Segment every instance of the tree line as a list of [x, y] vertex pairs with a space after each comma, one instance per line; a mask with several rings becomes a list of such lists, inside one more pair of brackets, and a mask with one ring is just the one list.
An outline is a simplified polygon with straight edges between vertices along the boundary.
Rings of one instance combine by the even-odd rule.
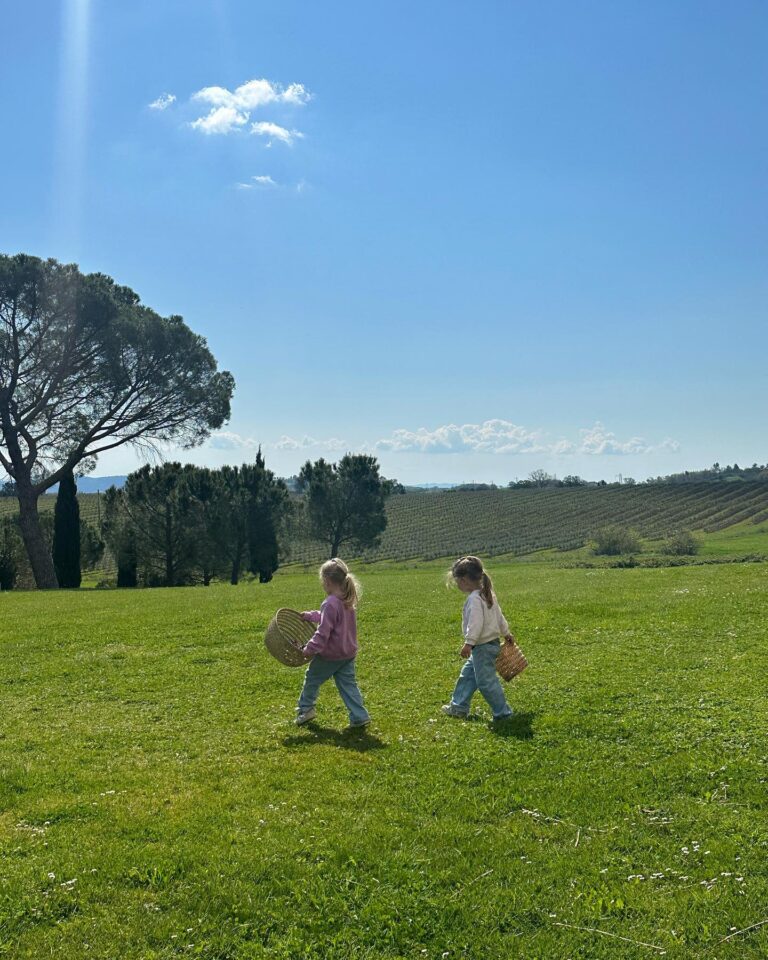
[[[123, 488], [111, 487], [104, 495], [102, 520], [98, 531], [80, 519], [75, 477], [67, 472], [60, 481], [54, 513], [40, 516], [59, 587], [79, 588], [83, 570], [94, 568], [107, 548], [117, 565], [117, 587], [208, 585], [215, 579], [237, 584], [246, 573], [268, 583], [282, 561], [290, 558], [289, 543], [301, 540], [317, 542], [330, 557], [344, 548], [359, 550], [376, 546], [386, 526], [385, 498], [400, 490], [400, 485], [381, 476], [376, 458], [364, 455], [346, 455], [337, 463], [307, 461], [302, 469], [293, 492], [267, 466], [260, 450], [253, 463], [212, 469], [173, 462], [143, 467], [129, 475]], [[25, 562], [19, 515], [4, 518], [0, 530], [0, 589], [12, 589]]]
[[[754, 462], [750, 467], [742, 468], [737, 464], [722, 466], [717, 462], [709, 468], [694, 470], [649, 478], [641, 483], [648, 485], [678, 484], [726, 481], [768, 481], [768, 464], [762, 465]], [[633, 486], [639, 483], [634, 478], [620, 475], [615, 483], [604, 480], [588, 481], [577, 475], [568, 475], [560, 479], [541, 468], [530, 472], [526, 478], [509, 481], [508, 488], [543, 488], [588, 486], [589, 487], [602, 487], [616, 485]], [[453, 489], [497, 489], [495, 484], [467, 484]]]

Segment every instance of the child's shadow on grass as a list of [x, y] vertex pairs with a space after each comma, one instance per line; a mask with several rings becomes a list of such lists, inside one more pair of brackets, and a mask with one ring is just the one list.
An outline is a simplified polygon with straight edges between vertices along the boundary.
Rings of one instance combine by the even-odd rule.
[[498, 736], [504, 738], [512, 738], [522, 740], [529, 740], [534, 737], [533, 722], [536, 713], [530, 712], [520, 712], [507, 719], [491, 722], [490, 727], [491, 731]]
[[387, 744], [364, 728], [340, 730], [322, 726], [314, 722], [308, 722], [305, 727], [305, 733], [285, 737], [282, 742], [283, 746], [290, 747], [305, 747], [320, 744], [330, 744], [342, 749], [364, 752], [386, 748]]

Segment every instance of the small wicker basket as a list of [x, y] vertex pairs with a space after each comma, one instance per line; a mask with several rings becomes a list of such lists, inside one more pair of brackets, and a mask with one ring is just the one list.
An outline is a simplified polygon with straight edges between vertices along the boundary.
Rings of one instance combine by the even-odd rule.
[[496, 660], [496, 670], [503, 680], [509, 681], [520, 674], [528, 665], [527, 660], [517, 643], [514, 639], [505, 639], [502, 644], [500, 652]]
[[264, 638], [266, 647], [272, 656], [285, 665], [295, 667], [306, 665], [309, 661], [302, 652], [302, 648], [315, 632], [315, 626], [311, 623], [303, 620], [300, 613], [288, 608], [281, 608], [277, 612], [268, 626]]

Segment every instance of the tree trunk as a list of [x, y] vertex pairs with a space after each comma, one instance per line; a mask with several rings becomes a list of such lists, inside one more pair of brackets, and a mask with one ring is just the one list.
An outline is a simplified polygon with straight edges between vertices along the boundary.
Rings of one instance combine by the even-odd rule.
[[172, 533], [172, 526], [171, 507], [169, 503], [166, 503], [165, 518], [165, 572], [166, 586], [170, 587], [175, 585], [174, 578], [174, 563]]
[[230, 580], [231, 585], [237, 585], [239, 582], [240, 571], [242, 559], [242, 549], [239, 548], [234, 556], [232, 564]]
[[58, 589], [58, 583], [51, 553], [41, 529], [38, 511], [38, 498], [34, 491], [25, 484], [20, 484], [18, 490], [18, 494], [20, 514], [20, 529], [32, 570], [36, 585], [38, 589]]

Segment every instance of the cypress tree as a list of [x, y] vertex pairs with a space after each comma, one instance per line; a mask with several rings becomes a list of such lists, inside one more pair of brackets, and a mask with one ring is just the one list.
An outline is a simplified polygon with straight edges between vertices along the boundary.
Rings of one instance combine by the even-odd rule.
[[80, 544], [80, 519], [76, 485], [73, 472], [68, 470], [60, 481], [55, 508], [53, 545], [52, 549], [54, 566], [59, 586], [63, 588], [79, 588], [81, 583]]
[[117, 555], [117, 587], [134, 588], [138, 586], [138, 569], [135, 539], [132, 533], [126, 533], [120, 545]]
[[18, 569], [19, 544], [20, 538], [13, 519], [7, 515], [0, 520], [0, 591], [12, 590], [15, 585]]
[[270, 581], [279, 564], [278, 557], [278, 545], [274, 520], [270, 503], [263, 501], [252, 506], [249, 521], [249, 536], [250, 568], [252, 573], [258, 574], [260, 583], [266, 583]]

